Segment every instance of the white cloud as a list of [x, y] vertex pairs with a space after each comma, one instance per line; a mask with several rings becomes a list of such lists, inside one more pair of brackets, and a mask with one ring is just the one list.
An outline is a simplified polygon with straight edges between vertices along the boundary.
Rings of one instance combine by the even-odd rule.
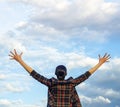
[[[87, 92], [87, 94], [93, 96], [93, 95], [104, 96], [111, 98], [115, 98], [119, 99], [120, 97], [120, 92], [118, 90], [114, 90], [117, 88], [112, 87], [114, 88], [110, 88], [108, 89], [106, 85], [106, 88], [104, 88], [100, 86], [93, 85], [92, 83], [90, 84], [83, 83], [81, 84], [77, 87], [78, 92], [80, 89], [80, 93], [82, 90], [84, 94], [85, 93], [86, 93], [86, 92], [83, 91], [85, 90], [87, 90]], [[103, 85], [105, 85], [104, 82]]]
[[5, 79], [7, 77], [3, 74], [0, 74], [0, 80]]
[[115, 68], [119, 68], [115, 70], [119, 70], [120, 66], [120, 58], [119, 57], [115, 57], [115, 59], [114, 57], [112, 61], [111, 59], [111, 65], [113, 69]]
[[0, 81], [0, 92], [3, 93], [7, 93], [5, 92], [10, 93], [17, 93], [28, 92], [30, 89], [31, 84], [32, 86], [32, 82], [30, 82], [31, 78], [30, 76], [21, 74], [22, 73], [17, 74], [17, 70], [16, 73], [8, 72], [11, 70], [7, 71], [4, 71], [6, 72], [1, 75], [0, 76], [0, 80], [4, 80], [5, 81]]
[[25, 88], [24, 89], [21, 85], [21, 87], [15, 86], [9, 83], [7, 84], [6, 85], [6, 89], [12, 92], [23, 92]]
[[[6, 49], [9, 49], [14, 50], [12, 49], [24, 50], [25, 51], [26, 50], [25, 46], [22, 44], [23, 43], [19, 41], [21, 40], [17, 40], [17, 39], [13, 33], [13, 32], [9, 32], [9, 34], [8, 35], [4, 35], [0, 36], [0, 45]], [[10, 34], [12, 33], [12, 35]]]
[[[74, 53], [70, 53], [65, 55], [69, 58], [67, 58], [68, 60], [67, 66], [70, 66], [68, 67], [72, 69], [73, 68], [80, 67], [81, 66], [82, 67], [91, 66], [95, 65], [97, 61], [96, 60], [96, 59], [88, 57], [88, 56], [83, 53], [83, 54]], [[92, 63], [89, 63], [90, 62]]]
[[94, 101], [100, 103], [98, 102], [107, 103], [111, 103], [111, 101], [107, 98], [102, 97], [104, 96], [99, 96], [95, 98]]
[[108, 104], [111, 103], [110, 99], [106, 98], [102, 96], [98, 96], [94, 98], [92, 98], [84, 96], [80, 96], [81, 101], [88, 104], [97, 103], [99, 104], [103, 103], [104, 105], [104, 103]]
[[[2, 99], [0, 99], [0, 107], [39, 107], [41, 106], [38, 104], [36, 104], [32, 105], [33, 104], [29, 105], [31, 104], [27, 104], [20, 99], [16, 100]], [[46, 106], [42, 106], [40, 107], [45, 107]]]
[[86, 90], [88, 88], [88, 84], [87, 84], [84, 82], [83, 82], [79, 85], [78, 85], [77, 89], [84, 90]]
[[[29, 51], [28, 50], [29, 56], [26, 57], [32, 57], [34, 60], [32, 61], [33, 64], [33, 61], [35, 61], [34, 63], [35, 65], [39, 65], [35, 63], [35, 62], [39, 62], [38, 61], [34, 59], [40, 57], [38, 58], [42, 60], [43, 58], [44, 60], [42, 61], [43, 65], [47, 65], [45, 64], [43, 64], [47, 61], [48, 64], [53, 63], [62, 63], [66, 65], [67, 65], [67, 66], [69, 70], [74, 68], [81, 67], [85, 67], [90, 66], [90, 67], [95, 65], [95, 63], [96, 65], [98, 61], [96, 59], [89, 57], [83, 52], [82, 51], [76, 52], [72, 52], [66, 53], [60, 52], [60, 51], [56, 49], [51, 47], [39, 46], [39, 50]], [[90, 62], [92, 63], [89, 63]]]
[[12, 104], [11, 103], [9, 100], [5, 99], [0, 99], [0, 106], [4, 107], [8, 107]]
[[106, 96], [117, 98], [120, 98], [120, 92], [116, 91], [112, 89], [109, 89], [104, 92]]
[[[104, 71], [100, 72], [98, 72], [97, 79], [97, 80], [101, 80], [98, 82], [102, 81], [100, 82], [109, 81], [111, 84], [111, 82], [120, 81], [119, 74], [120, 76], [120, 58], [118, 57], [116, 58], [111, 58], [109, 63], [104, 64], [102, 67], [102, 68], [103, 69], [99, 68]], [[103, 76], [98, 76], [101, 75]], [[108, 76], [109, 74], [109, 78]]]
[[16, 28], [20, 30], [21, 29], [25, 29], [27, 27], [28, 23], [24, 21], [22, 21], [16, 24]]

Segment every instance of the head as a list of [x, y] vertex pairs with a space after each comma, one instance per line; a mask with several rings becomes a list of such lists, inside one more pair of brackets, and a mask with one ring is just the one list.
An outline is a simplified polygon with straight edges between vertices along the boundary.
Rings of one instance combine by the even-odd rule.
[[56, 67], [55, 74], [57, 76], [58, 80], [64, 80], [64, 79], [67, 74], [67, 70], [65, 66], [64, 65], [60, 65]]

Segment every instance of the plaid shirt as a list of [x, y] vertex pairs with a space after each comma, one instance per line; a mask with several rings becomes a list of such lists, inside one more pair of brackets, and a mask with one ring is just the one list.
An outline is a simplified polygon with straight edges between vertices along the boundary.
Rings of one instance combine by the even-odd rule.
[[54, 78], [48, 79], [43, 76], [39, 74], [34, 70], [33, 70], [30, 75], [37, 80], [48, 87], [48, 102], [47, 107], [82, 107], [77, 93], [75, 87], [75, 86], [79, 85], [79, 84], [87, 79], [90, 75], [90, 73], [88, 71], [80, 76], [74, 79], [71, 76], [69, 79], [61, 81], [57, 79]]

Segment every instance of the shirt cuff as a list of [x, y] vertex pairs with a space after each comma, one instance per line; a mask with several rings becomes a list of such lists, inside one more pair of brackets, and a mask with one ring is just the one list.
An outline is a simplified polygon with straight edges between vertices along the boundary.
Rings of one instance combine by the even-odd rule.
[[34, 69], [30, 74], [30, 76], [34, 76], [36, 73], [36, 71]]
[[91, 75], [89, 71], [88, 70], [85, 74], [87, 78]]

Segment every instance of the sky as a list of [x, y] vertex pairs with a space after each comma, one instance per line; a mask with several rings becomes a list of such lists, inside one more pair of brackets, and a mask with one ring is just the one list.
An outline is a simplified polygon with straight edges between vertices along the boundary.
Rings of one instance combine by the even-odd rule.
[[87, 71], [98, 63], [98, 55], [103, 56], [106, 52], [111, 55], [111, 59], [106, 63], [99, 68], [89, 79], [80, 84], [76, 88], [78, 93], [83, 107], [120, 107], [120, 66], [120, 13], [120, 0], [0, 0], [0, 107], [46, 107], [47, 103], [47, 87], [37, 81], [31, 77], [29, 73], [25, 71], [23, 67], [17, 62], [9, 59], [9, 53], [15, 49], [16, 49], [18, 53], [23, 52], [22, 58], [26, 63], [39, 73], [44, 76], [48, 78], [55, 77], [55, 69], [57, 65], [65, 65], [67, 68], [67, 74], [66, 79], [71, 76], [74, 78], [79, 76]]

